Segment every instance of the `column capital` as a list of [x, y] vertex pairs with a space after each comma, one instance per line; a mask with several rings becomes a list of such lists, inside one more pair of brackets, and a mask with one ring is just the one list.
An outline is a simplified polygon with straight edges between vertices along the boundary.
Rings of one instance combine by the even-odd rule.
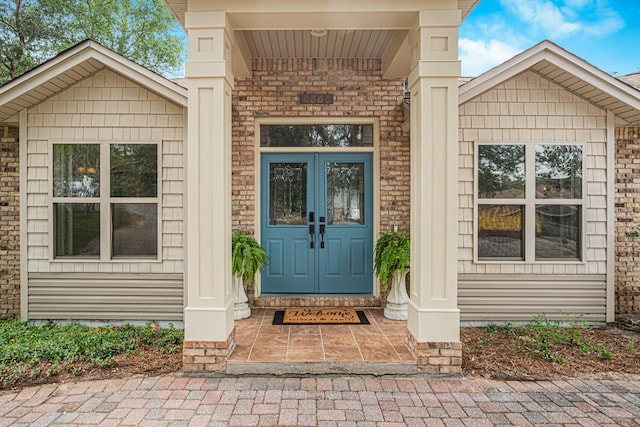
[[185, 12], [185, 26], [188, 31], [195, 29], [205, 29], [228, 28], [232, 28], [226, 11], [212, 11], [210, 12]]
[[458, 27], [461, 22], [461, 11], [456, 8], [455, 9], [433, 10], [422, 10], [418, 11], [418, 16], [415, 25], [416, 28], [422, 28], [426, 27], [430, 28], [439, 27]]

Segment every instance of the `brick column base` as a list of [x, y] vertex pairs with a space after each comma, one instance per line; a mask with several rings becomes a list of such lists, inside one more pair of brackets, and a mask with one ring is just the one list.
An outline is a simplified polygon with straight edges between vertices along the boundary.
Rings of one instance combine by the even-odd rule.
[[235, 327], [226, 341], [184, 341], [183, 354], [183, 371], [188, 372], [225, 372], [227, 360], [235, 346]]
[[417, 365], [418, 369], [423, 372], [442, 374], [460, 374], [462, 371], [462, 346], [461, 342], [418, 342], [409, 330], [407, 330], [407, 345], [412, 354], [416, 357]]

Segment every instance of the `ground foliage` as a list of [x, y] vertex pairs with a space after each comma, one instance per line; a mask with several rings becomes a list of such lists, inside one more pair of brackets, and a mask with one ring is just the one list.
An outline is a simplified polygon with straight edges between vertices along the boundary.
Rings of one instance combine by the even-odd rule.
[[[72, 323], [66, 326], [59, 326], [49, 323], [39, 326], [31, 326], [17, 319], [0, 321], [0, 390], [45, 383], [112, 378], [126, 378], [136, 375], [161, 375], [180, 372], [182, 365], [182, 353], [183, 331], [179, 329], [160, 329], [152, 323], [145, 327], [132, 326], [91, 328]], [[498, 379], [535, 380], [569, 378], [617, 378], [640, 374], [640, 325], [625, 320], [598, 330], [578, 321], [557, 322], [540, 315], [528, 326], [517, 327], [509, 324], [492, 325], [482, 328], [462, 328], [463, 354], [463, 375]]]
[[584, 322], [571, 319], [562, 322], [549, 319], [542, 315], [536, 317], [530, 325], [517, 327], [510, 324], [492, 325], [482, 328], [462, 328], [463, 352], [463, 370], [465, 375], [501, 379], [548, 379], [574, 377], [604, 377], [612, 375], [640, 375], [640, 329], [630, 324], [610, 325], [604, 328], [591, 328]]
[[77, 323], [62, 325], [47, 323], [41, 326], [35, 326], [18, 319], [0, 321], [0, 388], [5, 388], [30, 384], [63, 380], [70, 377], [79, 376], [86, 378], [119, 376], [119, 374], [144, 373], [158, 374], [177, 370], [181, 368], [180, 361], [184, 331], [174, 328], [159, 329], [154, 323], [147, 326], [111, 326], [93, 327], [83, 326]]

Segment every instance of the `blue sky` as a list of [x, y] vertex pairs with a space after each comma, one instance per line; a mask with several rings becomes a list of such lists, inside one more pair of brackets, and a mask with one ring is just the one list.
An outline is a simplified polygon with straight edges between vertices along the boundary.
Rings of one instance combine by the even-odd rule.
[[640, 71], [640, 0], [482, 0], [461, 25], [459, 47], [463, 76], [477, 76], [543, 40], [548, 39], [605, 71], [619, 76]]

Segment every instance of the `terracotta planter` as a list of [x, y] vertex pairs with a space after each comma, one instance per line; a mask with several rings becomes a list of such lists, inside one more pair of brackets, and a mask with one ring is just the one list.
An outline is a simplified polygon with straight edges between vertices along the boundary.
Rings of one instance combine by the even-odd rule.
[[233, 275], [233, 283], [232, 281], [234, 300], [234, 319], [238, 320], [250, 317], [251, 313], [248, 303], [248, 298], [245, 291], [242, 278], [235, 275]]
[[386, 306], [384, 310], [384, 317], [394, 320], [408, 320], [408, 309], [409, 297], [406, 291], [406, 276], [408, 272], [406, 269], [404, 272], [398, 271], [395, 272], [392, 278], [391, 287], [388, 293]]

